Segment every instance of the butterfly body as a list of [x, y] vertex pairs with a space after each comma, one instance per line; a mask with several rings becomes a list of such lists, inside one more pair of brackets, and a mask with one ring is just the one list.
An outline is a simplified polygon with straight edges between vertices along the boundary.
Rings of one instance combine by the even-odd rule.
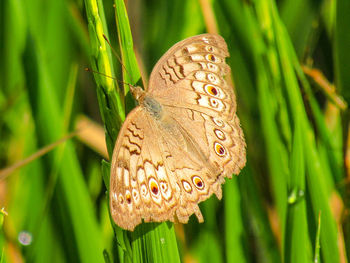
[[161, 105], [158, 101], [151, 97], [146, 96], [143, 101], [143, 103], [142, 105], [155, 119], [160, 120], [163, 116], [163, 110]]
[[224, 59], [228, 55], [226, 43], [219, 35], [204, 34], [187, 39], [178, 43], [165, 54], [156, 65], [151, 75], [149, 88], [145, 91], [138, 87], [132, 87], [131, 92], [139, 104], [127, 117], [118, 136], [112, 159], [110, 190], [110, 205], [113, 219], [121, 227], [130, 230], [143, 221], [178, 221], [186, 224], [190, 215], [195, 214], [200, 222], [204, 220], [197, 204], [215, 194], [221, 199], [221, 185], [225, 178], [239, 173], [245, 164], [245, 141], [236, 112], [236, 104], [233, 89], [226, 82], [224, 77], [230, 70]]

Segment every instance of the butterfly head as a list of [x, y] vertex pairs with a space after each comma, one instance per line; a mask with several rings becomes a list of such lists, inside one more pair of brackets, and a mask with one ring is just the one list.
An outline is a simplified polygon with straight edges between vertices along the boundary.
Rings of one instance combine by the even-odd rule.
[[140, 104], [141, 104], [145, 96], [145, 92], [142, 88], [138, 86], [134, 86], [130, 85], [130, 90], [133, 96], [139, 103]]

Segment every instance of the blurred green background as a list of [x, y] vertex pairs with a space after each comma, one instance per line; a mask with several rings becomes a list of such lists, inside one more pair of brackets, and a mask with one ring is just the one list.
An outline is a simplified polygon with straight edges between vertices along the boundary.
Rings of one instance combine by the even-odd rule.
[[[1, 0], [0, 5], [0, 210], [0, 255], [0, 262], [333, 262], [347, 262], [350, 256], [349, 193], [350, 163], [349, 114], [350, 90], [350, 2], [346, 0], [218, 0], [128, 1], [116, 0], [55, 1], [39, 0]], [[200, 205], [205, 221], [202, 225], [193, 216], [187, 225], [165, 223], [141, 225], [132, 233], [119, 229], [110, 221], [107, 195], [109, 170], [107, 152], [111, 153], [121, 124], [127, 112], [135, 105], [126, 87], [107, 77], [84, 71], [85, 66], [129, 83], [141, 84], [140, 75], [144, 75], [145, 82], [156, 62], [173, 44], [187, 37], [206, 32], [218, 33], [226, 39], [231, 55], [229, 59], [238, 102], [238, 112], [247, 141], [247, 164], [239, 176], [225, 182], [222, 201], [213, 197]], [[104, 33], [122, 60], [127, 73], [104, 39]], [[57, 142], [78, 128], [83, 134]], [[56, 142], [55, 149], [44, 155], [37, 152], [49, 150], [47, 146]], [[29, 155], [35, 159], [22, 163]], [[8, 171], [14, 165], [20, 168]]]

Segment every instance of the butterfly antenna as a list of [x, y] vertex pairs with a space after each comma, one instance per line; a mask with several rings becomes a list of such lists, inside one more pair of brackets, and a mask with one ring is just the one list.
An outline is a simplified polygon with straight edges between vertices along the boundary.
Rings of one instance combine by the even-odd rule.
[[85, 71], [95, 73], [103, 76], [114, 80], [122, 84], [128, 85], [130, 87], [134, 87], [134, 85], [128, 83], [117, 79], [118, 78], [113, 77], [97, 71], [91, 69], [87, 67], [86, 66]]
[[103, 34], [103, 37], [108, 44], [111, 49], [113, 53], [117, 58], [120, 63], [127, 74], [130, 78], [133, 83], [134, 83], [134, 82], [131, 76], [126, 68], [123, 63], [120, 57], [113, 47], [112, 46], [109, 41], [105, 34]]

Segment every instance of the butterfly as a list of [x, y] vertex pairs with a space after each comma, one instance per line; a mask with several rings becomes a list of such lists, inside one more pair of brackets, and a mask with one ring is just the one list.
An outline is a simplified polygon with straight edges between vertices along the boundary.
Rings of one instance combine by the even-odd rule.
[[239, 174], [246, 162], [246, 144], [236, 111], [237, 104], [233, 88], [225, 80], [225, 75], [230, 74], [230, 68], [225, 62], [225, 58], [229, 56], [227, 46], [222, 36], [211, 34], [203, 34], [194, 36], [177, 43], [162, 56], [151, 73], [148, 89], [144, 90], [139, 87], [131, 87], [130, 90], [139, 105], [129, 113], [119, 133], [112, 156], [110, 183], [110, 204], [111, 214], [116, 224], [122, 228], [132, 231], [140, 222], [158, 222], [167, 221], [187, 223], [192, 214], [196, 215], [199, 222], [204, 222], [198, 204], [215, 194], [219, 200], [222, 196], [221, 186], [225, 177], [231, 178], [233, 174]]

